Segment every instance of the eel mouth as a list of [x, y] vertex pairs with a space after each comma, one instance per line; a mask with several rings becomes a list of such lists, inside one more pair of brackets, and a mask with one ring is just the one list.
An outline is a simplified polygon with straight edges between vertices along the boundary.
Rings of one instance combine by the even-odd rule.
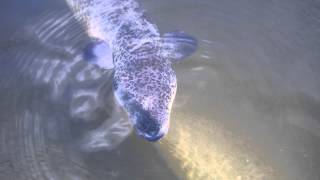
[[146, 139], [146, 140], [151, 142], [155, 142], [159, 141], [162, 137], [164, 137], [165, 134], [163, 133], [159, 133], [154, 135], [150, 135], [145, 133], [142, 133], [138, 131], [138, 135], [144, 139]]

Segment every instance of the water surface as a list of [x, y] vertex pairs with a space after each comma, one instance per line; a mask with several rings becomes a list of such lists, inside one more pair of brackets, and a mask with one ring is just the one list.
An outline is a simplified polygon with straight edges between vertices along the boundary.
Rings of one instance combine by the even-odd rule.
[[[129, 132], [125, 113], [118, 109], [113, 99], [111, 83], [112, 72], [103, 70], [85, 63], [79, 55], [89, 39], [84, 28], [75, 20], [64, 1], [24, 1], [17, 0], [1, 2], [0, 11], [1, 28], [0, 41], [0, 59], [2, 63], [0, 67], [0, 179], [164, 179], [320, 179], [320, 160], [318, 156], [320, 149], [320, 82], [319, 78], [320, 66], [320, 8], [320, 2], [291, 0], [275, 1], [243, 0], [239, 1], [147, 0], [139, 1], [162, 33], [179, 30], [192, 34], [199, 40], [199, 51], [186, 61], [174, 65], [178, 79], [178, 91], [171, 118], [171, 128], [167, 137], [155, 144], [146, 142], [133, 134], [123, 139]], [[119, 124], [124, 128], [116, 135], [111, 127]]]

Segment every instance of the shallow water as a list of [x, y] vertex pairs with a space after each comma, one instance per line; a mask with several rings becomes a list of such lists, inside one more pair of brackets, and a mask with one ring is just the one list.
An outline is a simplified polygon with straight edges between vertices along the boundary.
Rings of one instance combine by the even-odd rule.
[[178, 90], [171, 117], [171, 126], [168, 136], [156, 144], [146, 142], [133, 134], [126, 137], [131, 131], [125, 115], [114, 102], [111, 85], [111, 72], [86, 64], [79, 55], [89, 39], [81, 25], [75, 20], [64, 1], [1, 1], [0, 12], [0, 58], [2, 63], [0, 74], [0, 179], [148, 179], [309, 179], [320, 179], [320, 159], [317, 155], [320, 151], [320, 82], [319, 78], [320, 60], [320, 2], [288, 0], [280, 1], [255, 1], [251, 0], [233, 1], [152, 0], [140, 2], [157, 25], [162, 33], [179, 30], [192, 34], [199, 40], [199, 51], [185, 61], [174, 65], [178, 79]]

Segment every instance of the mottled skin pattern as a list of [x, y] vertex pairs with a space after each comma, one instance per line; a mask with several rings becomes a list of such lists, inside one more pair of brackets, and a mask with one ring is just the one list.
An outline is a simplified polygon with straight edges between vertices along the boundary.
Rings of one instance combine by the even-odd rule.
[[[170, 114], [172, 103], [175, 96], [176, 88], [176, 76], [171, 67], [171, 62], [161, 57], [159, 42], [159, 34], [155, 32], [155, 27], [145, 20], [142, 13], [139, 20], [123, 22], [122, 26], [118, 30], [115, 43], [118, 47], [113, 51], [115, 68], [114, 77], [114, 89], [115, 95], [118, 101], [128, 113], [130, 119], [135, 125], [138, 134], [150, 141], [155, 141], [161, 138], [168, 131]], [[122, 12], [129, 8], [136, 7], [134, 11], [140, 11], [135, 5], [128, 3], [127, 7], [122, 7]]]
[[[88, 33], [109, 43], [113, 53], [114, 75], [114, 94], [119, 104], [125, 109], [128, 114], [129, 118], [133, 123], [139, 135], [150, 141], [154, 141], [158, 140], [168, 132], [170, 113], [173, 101], [175, 97], [177, 85], [176, 75], [171, 66], [171, 62], [165, 54], [161, 37], [156, 26], [148, 21], [142, 10], [134, 0], [67, 0], [79, 19], [89, 28]], [[95, 28], [95, 31], [90, 30]]]
[[171, 67], [171, 63], [156, 55], [150, 55], [149, 58], [139, 58], [121, 61], [116, 64], [116, 70], [114, 74], [114, 87], [116, 96], [120, 103], [123, 102], [121, 105], [127, 110], [129, 117], [134, 123], [138, 131], [138, 134], [149, 140], [156, 140], [162, 137], [168, 131], [170, 114], [172, 103], [175, 96], [177, 84], [176, 83], [176, 76]]

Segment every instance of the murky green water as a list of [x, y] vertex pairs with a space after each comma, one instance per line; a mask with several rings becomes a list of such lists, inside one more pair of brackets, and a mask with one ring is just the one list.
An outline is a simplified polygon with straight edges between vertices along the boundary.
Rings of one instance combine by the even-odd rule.
[[17, 0], [0, 2], [0, 61], [0, 180], [41, 179], [59, 180], [132, 179], [215, 179], [220, 180], [241, 179], [306, 179], [311, 180], [320, 179], [320, 159], [318, 155], [320, 151], [320, 38], [320, 2], [288, 0], [278, 1], [240, 0], [242, 1], [147, 0], [139, 1], [156, 24], [162, 33], [179, 30], [192, 34], [199, 40], [199, 50], [189, 60], [174, 65], [178, 78], [178, 90], [171, 117], [171, 126], [168, 136], [156, 144], [146, 142], [133, 134], [125, 138], [113, 133], [112, 128], [117, 123], [126, 124], [126, 116], [114, 103], [111, 84], [112, 73], [87, 64], [79, 58], [80, 52], [89, 40], [84, 30], [72, 15], [64, 1], [22, 1]]

